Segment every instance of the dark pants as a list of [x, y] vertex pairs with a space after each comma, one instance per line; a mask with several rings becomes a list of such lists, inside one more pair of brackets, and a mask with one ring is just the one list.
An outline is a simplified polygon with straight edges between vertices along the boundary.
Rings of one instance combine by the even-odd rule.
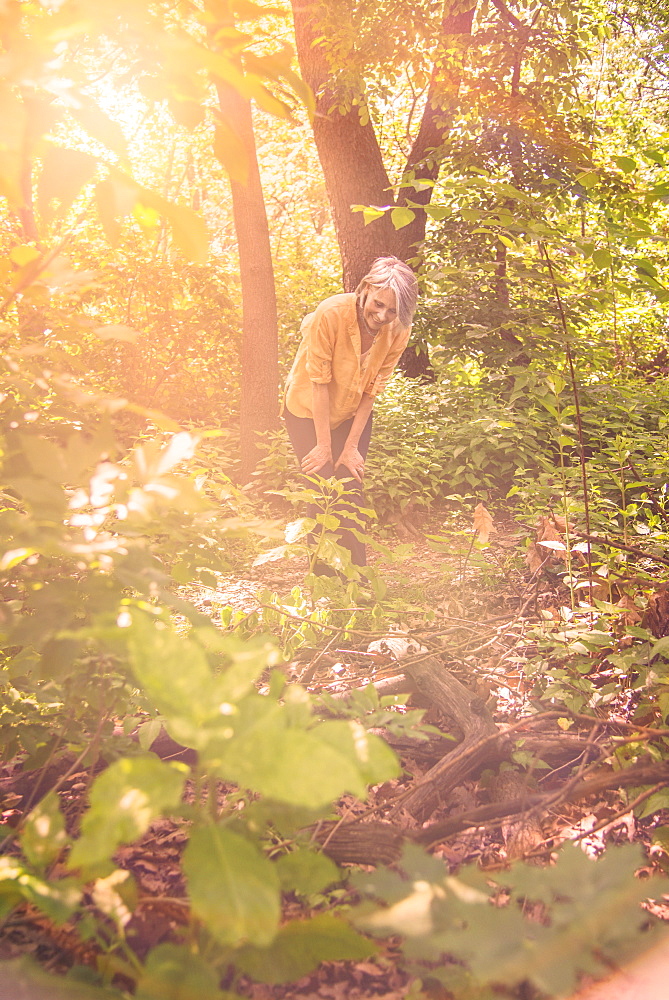
[[[333, 463], [327, 463], [317, 474], [327, 479], [335, 476], [341, 480], [348, 480], [345, 497], [337, 514], [340, 520], [340, 527], [338, 531], [339, 542], [350, 551], [352, 563], [358, 566], [366, 566], [365, 545], [354, 534], [351, 528], [361, 529], [361, 525], [351, 518], [347, 523], [345, 514], [347, 509], [357, 512], [364, 504], [364, 498], [361, 486], [345, 466], [340, 466], [335, 471], [334, 466], [344, 447], [353, 421], [353, 417], [331, 431], [331, 440]], [[314, 421], [310, 418], [299, 418], [286, 409], [283, 414], [293, 448], [300, 463], [304, 457], [317, 443]], [[359, 452], [365, 459], [369, 447], [372, 429], [372, 414], [369, 418], [362, 432], [358, 445]], [[306, 515], [314, 518], [319, 511], [315, 505], [310, 505]]]

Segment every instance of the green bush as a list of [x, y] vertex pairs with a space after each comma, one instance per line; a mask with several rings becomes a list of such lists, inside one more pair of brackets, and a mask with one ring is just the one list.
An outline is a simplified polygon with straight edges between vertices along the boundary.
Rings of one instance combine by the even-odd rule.
[[[459, 377], [451, 366], [450, 380], [426, 386], [397, 373], [375, 407], [373, 436], [366, 471], [366, 498], [379, 516], [409, 509], [429, 508], [453, 494], [505, 496], [521, 469], [532, 478], [541, 470], [579, 466], [579, 444], [573, 394], [566, 380], [551, 372], [511, 369], [506, 375], [479, 381]], [[667, 411], [669, 407], [669, 380], [657, 379], [651, 393], [645, 380], [610, 379], [579, 388], [584, 446], [588, 455], [609, 451], [617, 436], [633, 441], [632, 447], [644, 469], [654, 462], [661, 478], [663, 465], [657, 461], [666, 449]], [[266, 454], [256, 473], [258, 488], [271, 490], [299, 472], [284, 430], [266, 436]]]

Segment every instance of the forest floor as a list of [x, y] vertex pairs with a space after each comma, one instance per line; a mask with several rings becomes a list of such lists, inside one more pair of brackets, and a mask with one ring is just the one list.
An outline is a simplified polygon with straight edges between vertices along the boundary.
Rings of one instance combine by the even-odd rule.
[[[386, 582], [388, 617], [382, 620], [381, 632], [363, 628], [345, 643], [330, 640], [319, 647], [299, 651], [285, 669], [290, 677], [317, 693], [325, 691], [337, 696], [372, 683], [381, 689], [399, 673], [401, 665], [390, 647], [369, 653], [370, 641], [396, 636], [387, 626], [390, 621], [437, 660], [484, 706], [498, 728], [514, 727], [526, 712], [532, 689], [522, 668], [536, 623], [555, 617], [568, 596], [553, 573], [533, 578], [518, 558], [529, 530], [512, 521], [499, 525], [491, 551], [483, 560], [469, 550], [467, 537], [460, 538], [461, 555], [434, 551], [425, 536], [442, 534], [442, 523], [434, 518], [407, 528], [385, 529], [384, 545], [402, 548], [399, 562], [374, 552], [370, 562]], [[638, 822], [620, 789], [612, 787], [578, 800], [553, 795], [551, 806], [537, 816], [526, 852], [546, 864], [555, 846], [577, 837], [583, 850], [595, 857], [607, 844], [637, 841], [648, 851], [648, 872], [653, 866], [651, 843], [653, 825], [668, 825], [669, 811]], [[184, 829], [167, 820], [156, 822], [140, 843], [119, 850], [116, 862], [134, 873], [142, 900], [128, 929], [140, 957], [161, 941], [172, 938], [186, 918], [177, 900], [184, 894], [179, 860], [187, 835]], [[235, 982], [234, 988], [252, 1000], [380, 998], [398, 1000], [407, 996], [411, 984], [399, 969], [394, 942], [389, 940], [375, 958], [355, 963], [323, 963], [315, 973], [285, 987]], [[258, 608], [258, 591], [269, 590], [288, 602], [291, 589], [303, 582], [303, 568], [297, 561], [268, 562], [221, 579], [217, 591], [202, 590], [189, 596], [217, 625], [221, 608], [229, 606], [249, 614]], [[52, 971], [64, 972], [72, 963], [89, 964], [93, 957], [73, 935], [26, 909], [0, 931], [0, 959], [31, 955]], [[496, 817], [455, 830], [433, 849], [453, 870], [469, 862], [494, 870], [508, 862], [508, 823]], [[417, 748], [398, 747], [404, 770], [402, 777], [372, 790], [365, 806], [353, 799], [341, 801], [341, 816], [371, 815], [381, 819], [391, 813], [392, 802], [420, 783], [434, 762]], [[584, 995], [584, 1000], [666, 1000], [669, 948], [664, 948], [639, 970]], [[430, 814], [429, 823], [448, 822], [490, 802], [490, 775], [482, 770], [463, 781]], [[59, 791], [71, 817], [80, 816], [91, 776], [83, 770], [68, 774]], [[557, 764], [526, 776], [526, 790], [554, 789], [565, 766]], [[396, 812], [398, 826], [408, 837], [420, 832], [424, 822], [408, 810]], [[452, 726], [434, 704], [427, 711], [425, 721], [447, 733]], [[298, 917], [310, 911], [296, 898], [287, 904], [286, 917]], [[654, 912], [663, 920], [669, 919], [669, 907], [657, 904]], [[21, 815], [20, 795], [4, 811]], [[324, 897], [312, 906], [328, 910], [334, 901]], [[434, 999], [446, 1000], [448, 993], [437, 991]], [[11, 768], [4, 773], [5, 786], [11, 779]], [[414, 694], [419, 708], [426, 703]]]

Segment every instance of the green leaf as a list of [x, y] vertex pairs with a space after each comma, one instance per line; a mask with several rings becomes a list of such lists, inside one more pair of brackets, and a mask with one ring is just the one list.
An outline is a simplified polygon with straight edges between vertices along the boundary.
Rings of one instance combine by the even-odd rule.
[[391, 214], [391, 220], [393, 225], [396, 230], [402, 229], [411, 223], [415, 218], [415, 212], [409, 208], [400, 206], [392, 209]]
[[140, 196], [140, 202], [150, 210], [157, 212], [165, 218], [170, 224], [174, 241], [187, 259], [197, 264], [206, 264], [209, 254], [209, 237], [204, 220], [191, 208], [171, 202], [153, 192], [143, 189]]
[[96, 780], [92, 788], [89, 809], [82, 821], [80, 839], [76, 841], [68, 862], [70, 868], [95, 868], [107, 862], [119, 845], [133, 842], [144, 834], [152, 822], [166, 810], [176, 809], [180, 802], [188, 767], [179, 763], [166, 763], [153, 756], [120, 759], [111, 764]]
[[669, 636], [665, 636], [656, 641], [651, 648], [649, 655], [649, 661], [654, 659], [658, 655], [666, 659], [669, 659]]
[[69, 841], [60, 807], [58, 796], [50, 791], [31, 811], [25, 821], [20, 837], [21, 849], [33, 867], [43, 870], [55, 860]]
[[262, 982], [272, 984], [294, 981], [310, 973], [324, 961], [360, 961], [375, 954], [377, 950], [375, 945], [356, 931], [347, 923], [331, 914], [319, 914], [308, 920], [291, 922], [281, 928], [272, 946], [263, 950], [247, 948], [240, 951], [235, 959], [237, 967], [247, 974]]
[[612, 261], [611, 255], [607, 249], [600, 248], [593, 251], [591, 258], [596, 267], [601, 270], [610, 268]]
[[221, 826], [208, 826], [195, 830], [184, 853], [183, 866], [188, 882], [188, 890], [193, 912], [204, 924], [209, 933], [223, 945], [236, 946], [246, 942], [262, 946], [268, 945], [274, 938], [278, 929], [280, 914], [280, 897], [278, 876], [275, 867], [251, 842]]
[[229, 658], [229, 665], [214, 677], [204, 650], [196, 641], [178, 636], [163, 620], [153, 620], [140, 611], [132, 611], [128, 642], [131, 666], [138, 681], [166, 722], [172, 736], [186, 745], [204, 751], [211, 739], [220, 738], [220, 729], [230, 729], [231, 719], [236, 712], [235, 703], [246, 695], [261, 672], [278, 661], [278, 650], [263, 638], [244, 640], [234, 636], [219, 638], [217, 649]]
[[[331, 802], [347, 791], [364, 798], [366, 792], [365, 781], [353, 754], [325, 744], [318, 736], [320, 728], [308, 732], [298, 728], [288, 728], [289, 719], [286, 707], [261, 696], [253, 696], [240, 705], [241, 717], [235, 721], [235, 734], [224, 746], [207, 748], [206, 759], [222, 778], [282, 802], [308, 808], [318, 808]], [[350, 751], [345, 733], [341, 740]], [[334, 723], [345, 728], [348, 723]], [[215, 760], [210, 756], [218, 749]]]
[[186, 947], [172, 944], [160, 944], [151, 951], [147, 957], [143, 972], [137, 983], [135, 996], [136, 1000], [225, 1000], [226, 994], [218, 988], [218, 977], [212, 965]]
[[29, 245], [17, 245], [12, 248], [9, 254], [11, 261], [19, 267], [23, 267], [37, 260], [41, 257], [40, 251]]
[[314, 528], [314, 519], [310, 518], [300, 518], [287, 524], [285, 530], [285, 541], [290, 544], [294, 543], [309, 533]]
[[635, 870], [645, 861], [639, 845], [627, 845], [610, 849], [595, 862], [575, 845], [569, 845], [560, 852], [557, 864], [549, 869], [539, 869], [523, 864], [516, 866], [501, 882], [512, 887], [515, 894], [530, 900], [547, 900], [551, 905], [551, 924], [539, 934], [526, 921], [524, 936], [506, 940], [506, 954], [499, 954], [499, 962], [475, 959], [473, 969], [480, 977], [515, 983], [529, 978], [537, 988], [551, 995], [568, 995], [573, 990], [579, 972], [602, 972], [607, 959], [617, 961], [628, 946], [637, 940], [639, 949], [643, 943], [639, 932], [647, 917], [639, 903], [650, 894], [648, 882], [634, 878]]
[[626, 156], [614, 156], [613, 159], [617, 166], [626, 173], [630, 173], [637, 169], [637, 163], [633, 158]]
[[206, 113], [199, 101], [186, 99], [171, 93], [168, 98], [168, 105], [171, 113], [177, 123], [192, 131], [202, 124], [206, 117]]
[[363, 216], [364, 224], [367, 225], [383, 216], [390, 207], [391, 206], [382, 207], [358, 205], [352, 205], [350, 209], [354, 212], [362, 212]]
[[26, 957], [0, 963], [0, 978], [6, 997], [12, 1000], [119, 1000], [120, 994], [114, 989], [77, 981], [70, 976], [53, 975], [46, 972]]
[[304, 896], [320, 892], [330, 885], [340, 880], [340, 873], [336, 865], [327, 857], [323, 854], [307, 848], [299, 848], [280, 857], [276, 863], [276, 868], [280, 879], [281, 887], [284, 892], [295, 892]]
[[582, 185], [586, 190], [592, 188], [599, 182], [600, 178], [598, 172], [593, 170], [589, 170], [580, 174], [576, 177], [576, 181]]
[[333, 748], [358, 769], [365, 784], [377, 784], [398, 776], [402, 772], [395, 754], [384, 740], [377, 736], [369, 733], [355, 720], [341, 721], [332, 720], [323, 723], [313, 732], [318, 740]]
[[108, 149], [116, 153], [122, 158], [126, 158], [128, 153], [125, 137], [119, 124], [108, 117], [102, 110], [99, 105], [89, 98], [85, 98], [80, 95], [78, 99], [83, 102], [80, 107], [67, 109], [74, 119], [80, 123], [89, 134], [100, 142]]
[[112, 245], [116, 245], [122, 229], [121, 220], [132, 214], [139, 197], [139, 186], [115, 170], [111, 176], [95, 185], [95, 202], [100, 220], [107, 238]]
[[336, 531], [339, 527], [341, 523], [341, 519], [334, 514], [324, 513], [318, 513], [315, 517], [315, 521], [329, 531]]
[[431, 205], [425, 206], [425, 211], [428, 216], [436, 221], [442, 221], [451, 215], [451, 210], [446, 207]]
[[137, 904], [137, 886], [131, 873], [124, 869], [115, 869], [106, 877], [96, 879], [90, 891], [92, 900], [98, 910], [113, 921], [118, 929], [121, 933], [132, 917], [132, 912]]
[[138, 611], [133, 611], [128, 644], [132, 669], [139, 683], [149, 696], [160, 713], [171, 719], [183, 719], [198, 728], [217, 713], [217, 706], [213, 704], [213, 676], [205, 654], [201, 646], [177, 636], [167, 624], [161, 620], [155, 621]]
[[80, 902], [82, 892], [77, 882], [71, 878], [49, 881], [41, 878], [30, 871], [16, 859], [7, 857], [0, 857], [0, 917], [5, 917], [22, 901], [28, 902], [43, 912], [56, 923], [62, 923], [70, 917]]
[[31, 548], [20, 548], [6, 551], [0, 559], [0, 570], [4, 571], [18, 565], [26, 559], [35, 554], [36, 550]]
[[204, 220], [192, 209], [185, 206], [166, 203], [163, 213], [171, 226], [173, 238], [176, 244], [181, 250], [186, 258], [196, 264], [206, 264], [209, 256], [209, 235]]
[[37, 202], [40, 213], [47, 222], [53, 219], [56, 213], [52, 207], [52, 202], [56, 199], [59, 203], [59, 210], [62, 215], [68, 210], [84, 186], [94, 175], [97, 165], [95, 158], [88, 153], [56, 146], [49, 146], [43, 160], [42, 172], [38, 183]]
[[666, 166], [666, 159], [663, 151], [651, 147], [643, 150], [643, 155], [662, 166]]
[[148, 751], [154, 742], [159, 736], [162, 729], [162, 723], [160, 719], [150, 719], [139, 726], [137, 730], [137, 736], [140, 746], [143, 750]]
[[650, 796], [641, 806], [637, 812], [640, 820], [655, 813], [669, 808], [669, 790], [663, 789]]

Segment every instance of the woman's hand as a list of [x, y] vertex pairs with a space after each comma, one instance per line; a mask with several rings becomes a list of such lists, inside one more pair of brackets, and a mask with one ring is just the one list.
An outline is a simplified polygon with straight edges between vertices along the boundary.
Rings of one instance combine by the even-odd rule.
[[302, 471], [306, 474], [318, 474], [328, 463], [332, 463], [332, 453], [330, 445], [322, 444], [317, 443], [303, 458], [301, 464]]
[[362, 482], [365, 466], [365, 461], [363, 457], [356, 446], [346, 444], [337, 461], [335, 468], [339, 468], [340, 466], [344, 466], [358, 482]]

